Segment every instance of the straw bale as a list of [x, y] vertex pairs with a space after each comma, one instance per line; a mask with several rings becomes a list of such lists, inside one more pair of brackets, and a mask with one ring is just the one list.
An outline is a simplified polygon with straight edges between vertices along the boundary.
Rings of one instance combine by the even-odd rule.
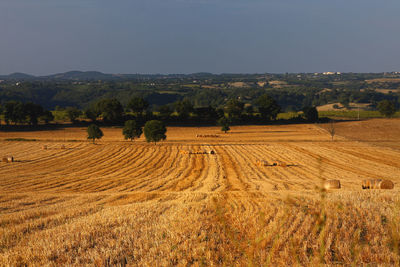
[[363, 180], [362, 184], [362, 188], [365, 189], [392, 189], [394, 188], [394, 184], [391, 180], [379, 179], [371, 179], [367, 180]]
[[331, 189], [340, 189], [341, 187], [341, 185], [340, 180], [326, 180], [324, 183], [324, 187], [326, 190]]

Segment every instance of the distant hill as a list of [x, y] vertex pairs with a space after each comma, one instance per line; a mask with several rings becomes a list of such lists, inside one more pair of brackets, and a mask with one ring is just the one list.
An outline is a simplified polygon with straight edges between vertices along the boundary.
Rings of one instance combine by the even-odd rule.
[[31, 80], [36, 78], [37, 77], [28, 74], [22, 73], [11, 73], [13, 74], [5, 75], [0, 75], [0, 79], [3, 80]]
[[35, 76], [23, 73], [15, 73], [8, 75], [0, 75], [1, 80], [31, 81], [40, 80], [58, 80], [79, 81], [83, 81], [106, 80], [116, 80], [124, 78], [123, 75], [106, 74], [101, 72], [93, 71], [71, 71], [67, 72], [50, 75], [44, 76]]
[[179, 74], [108, 74], [96, 71], [70, 71], [68, 72], [42, 76], [35, 76], [23, 73], [15, 73], [8, 75], [0, 75], [0, 80], [23, 81], [55, 80], [74, 81], [96, 81], [100, 80], [104, 81], [117, 80], [148, 79], [152, 79], [175, 78], [190, 78], [197, 79], [214, 76], [214, 74], [208, 73]]
[[93, 71], [84, 71], [86, 72], [80, 71], [72, 71], [68, 72], [62, 73], [46, 76], [39, 77], [44, 79], [65, 80], [74, 80], [78, 81], [87, 80], [103, 80], [118, 79], [118, 77], [111, 74], [105, 74], [101, 72]]

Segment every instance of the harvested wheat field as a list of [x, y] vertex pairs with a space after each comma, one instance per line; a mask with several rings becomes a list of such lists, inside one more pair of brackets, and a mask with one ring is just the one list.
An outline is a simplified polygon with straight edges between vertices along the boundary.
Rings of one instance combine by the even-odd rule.
[[[383, 147], [373, 140], [358, 140], [354, 129], [351, 137], [339, 134], [353, 123], [356, 130], [358, 122], [350, 122], [338, 127], [334, 143], [328, 132], [318, 125], [252, 126], [233, 127], [230, 133], [222, 134], [217, 127], [168, 127], [167, 140], [156, 145], [145, 143], [143, 138], [132, 142], [123, 140], [120, 128], [103, 128], [104, 137], [94, 145], [87, 141], [85, 128], [69, 128], [65, 130], [32, 132], [0, 132], [1, 157], [12, 155], [15, 161], [11, 163], [0, 162], [0, 266], [36, 265], [153, 266], [195, 266], [310, 265], [323, 264], [334, 265], [361, 264], [396, 265], [400, 264], [400, 149], [400, 138], [386, 139]], [[394, 182], [394, 190], [362, 190], [362, 182], [367, 179], [386, 179]], [[386, 129], [388, 136], [400, 136], [400, 132], [390, 132], [400, 126], [400, 120], [384, 120], [384, 125], [393, 125]], [[340, 180], [340, 189], [321, 190], [325, 180]], [[37, 139], [30, 142], [4, 140], [8, 138]], [[195, 135], [218, 136], [199, 138]], [[374, 137], [374, 127], [368, 127]], [[256, 164], [262, 160], [269, 164]]]

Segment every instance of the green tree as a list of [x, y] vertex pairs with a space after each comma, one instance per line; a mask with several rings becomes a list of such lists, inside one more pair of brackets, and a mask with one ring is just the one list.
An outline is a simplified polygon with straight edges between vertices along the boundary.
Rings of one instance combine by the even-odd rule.
[[141, 114], [149, 107], [149, 103], [144, 99], [140, 97], [133, 97], [129, 102], [128, 104], [128, 108], [132, 110], [131, 111], [139, 115], [143, 115]]
[[226, 134], [230, 129], [230, 124], [229, 119], [225, 117], [221, 117], [218, 121], [218, 125], [222, 126], [221, 127], [221, 131], [224, 131]]
[[47, 110], [45, 110], [41, 116], [40, 119], [44, 121], [45, 121], [46, 124], [50, 123], [49, 122], [54, 120], [54, 116], [52, 112]]
[[66, 114], [69, 120], [73, 123], [75, 123], [77, 118], [81, 115], [81, 111], [75, 107], [68, 107], [66, 110]]
[[24, 105], [22, 102], [10, 101], [5, 103], [4, 108], [4, 113], [5, 121], [8, 125], [10, 121], [15, 123], [16, 124], [25, 122], [26, 118], [25, 109], [24, 110]]
[[281, 108], [273, 98], [266, 94], [265, 94], [261, 96], [256, 100], [256, 104], [260, 113], [262, 118], [266, 120], [275, 120], [277, 116], [281, 110]]
[[98, 102], [97, 101], [96, 107], [95, 109], [97, 113], [102, 115], [103, 119], [106, 123], [117, 123], [122, 121], [123, 113], [123, 108], [121, 104], [117, 99], [113, 98], [111, 99], [103, 99]]
[[386, 117], [390, 117], [394, 115], [396, 111], [395, 104], [391, 101], [387, 100], [383, 100], [378, 103], [377, 108], [380, 113]]
[[193, 105], [189, 100], [185, 99], [184, 100], [175, 102], [174, 107], [175, 105], [175, 110], [178, 114], [181, 119], [187, 119], [192, 111], [193, 111]]
[[317, 122], [319, 118], [318, 112], [316, 108], [317, 107], [307, 107], [303, 108], [304, 115], [307, 121], [312, 122]]
[[209, 107], [199, 107], [194, 109], [194, 114], [196, 114], [197, 118], [202, 121], [207, 122], [215, 122], [218, 117], [218, 115], [216, 111], [212, 106], [207, 106]]
[[31, 125], [37, 125], [38, 123], [38, 119], [44, 112], [43, 107], [37, 104], [31, 103], [33, 102], [29, 102], [24, 104], [24, 108], [25, 116], [27, 117], [28, 121]]
[[125, 139], [130, 139], [132, 142], [134, 138], [140, 138], [141, 135], [143, 131], [142, 132], [142, 127], [134, 120], [129, 120], [127, 121], [126, 121], [122, 132], [124, 136]]
[[95, 124], [92, 124], [88, 126], [87, 131], [88, 135], [87, 139], [92, 139], [93, 143], [95, 143], [95, 139], [101, 139], [103, 137], [103, 133], [99, 127]]
[[96, 122], [97, 118], [100, 114], [97, 112], [96, 112], [95, 108], [90, 108], [86, 109], [84, 113], [85, 117], [89, 119], [93, 122]]
[[156, 120], [147, 121], [144, 127], [144, 132], [146, 139], [147, 142], [153, 142], [155, 143], [161, 140], [165, 140], [166, 139], [166, 135], [165, 134], [167, 130], [163, 122]]
[[239, 119], [243, 111], [244, 107], [244, 103], [236, 99], [230, 99], [227, 103], [225, 107], [226, 112], [228, 113], [228, 117], [232, 120], [233, 119]]
[[160, 106], [158, 109], [159, 114], [160, 118], [164, 121], [169, 119], [173, 111], [171, 109], [168, 105], [162, 105], [164, 106]]

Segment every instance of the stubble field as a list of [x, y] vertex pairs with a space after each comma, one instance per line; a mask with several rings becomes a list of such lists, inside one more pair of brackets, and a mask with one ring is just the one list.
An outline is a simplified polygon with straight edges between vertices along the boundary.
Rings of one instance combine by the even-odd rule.
[[[400, 177], [399, 120], [373, 120], [365, 122], [336, 123], [337, 134], [334, 143], [323, 125], [247, 126], [232, 127], [232, 133], [222, 134], [217, 127], [168, 127], [167, 140], [156, 145], [145, 143], [143, 139], [132, 142], [123, 141], [120, 128], [105, 128], [103, 139], [94, 145], [86, 141], [85, 128], [68, 128], [56, 131], [18, 132], [0, 132], [2, 156], [12, 155], [16, 161], [12, 163], [0, 163], [0, 265], [82, 265], [193, 266], [296, 265], [368, 263], [383, 264], [399, 264], [400, 226], [400, 202], [399, 194]], [[395, 183], [395, 190], [361, 190], [362, 179], [388, 178]], [[325, 179], [341, 179], [342, 190], [325, 192], [320, 189]], [[285, 162], [288, 166], [257, 166], [257, 160]], [[7, 138], [37, 139], [33, 142], [3, 141]], [[219, 137], [196, 137], [196, 135], [219, 135]], [[385, 132], [385, 139], [378, 139], [380, 131]], [[382, 130], [381, 125], [392, 126]], [[216, 154], [201, 153], [212, 151]]]

